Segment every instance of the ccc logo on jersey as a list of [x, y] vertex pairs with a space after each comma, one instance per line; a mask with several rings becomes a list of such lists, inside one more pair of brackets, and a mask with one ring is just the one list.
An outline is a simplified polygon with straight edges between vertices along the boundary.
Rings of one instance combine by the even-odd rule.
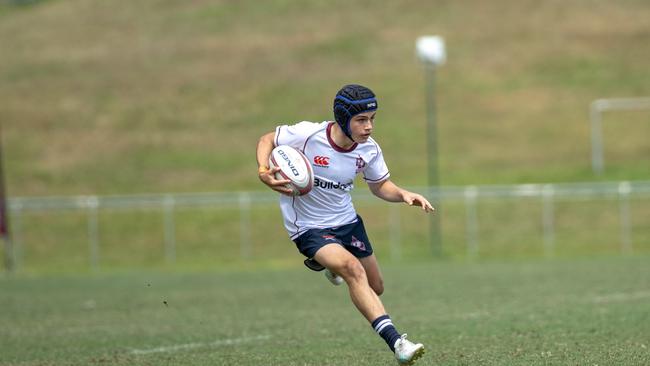
[[321, 167], [328, 167], [329, 165], [329, 160], [330, 158], [326, 156], [315, 156], [313, 159], [315, 165]]

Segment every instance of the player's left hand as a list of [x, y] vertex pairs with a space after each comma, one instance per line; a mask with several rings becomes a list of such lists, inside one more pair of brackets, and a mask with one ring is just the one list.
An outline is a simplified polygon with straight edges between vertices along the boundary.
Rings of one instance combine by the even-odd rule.
[[434, 213], [435, 209], [426, 198], [419, 194], [411, 192], [405, 191], [403, 194], [403, 201], [410, 206], [419, 206], [427, 213]]

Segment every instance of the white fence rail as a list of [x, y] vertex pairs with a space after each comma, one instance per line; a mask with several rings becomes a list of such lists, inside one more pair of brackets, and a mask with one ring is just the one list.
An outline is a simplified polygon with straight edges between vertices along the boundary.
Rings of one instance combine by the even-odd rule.
[[[5, 253], [14, 257], [20, 257], [25, 228], [20, 218], [26, 213], [41, 212], [85, 211], [87, 216], [88, 260], [91, 268], [96, 269], [100, 263], [100, 248], [98, 211], [103, 210], [127, 210], [149, 209], [160, 210], [164, 216], [163, 227], [165, 258], [170, 264], [176, 261], [176, 225], [174, 212], [176, 208], [201, 207], [232, 208], [239, 211], [240, 254], [243, 259], [250, 257], [253, 244], [250, 233], [252, 227], [251, 212], [256, 206], [277, 204], [278, 196], [273, 191], [263, 192], [234, 192], [178, 194], [158, 194], [98, 196], [42, 197], [14, 197], [9, 200], [9, 210], [12, 221], [13, 240], [17, 253]], [[618, 203], [621, 252], [631, 252], [632, 227], [629, 201], [634, 198], [650, 198], [650, 181], [621, 182], [505, 185], [445, 187], [435, 190], [417, 186], [413, 190], [423, 192], [429, 191], [433, 202], [456, 202], [464, 203], [466, 213], [465, 218], [467, 258], [476, 258], [479, 250], [479, 218], [477, 206], [481, 199], [494, 199], [498, 200], [532, 198], [538, 198], [541, 203], [540, 221], [543, 232], [544, 253], [548, 256], [553, 256], [555, 245], [555, 201], [559, 199], [565, 201], [577, 200], [616, 199]], [[392, 209], [389, 214], [389, 235], [394, 259], [400, 257], [400, 212]], [[355, 203], [376, 200], [367, 190], [354, 193]]]

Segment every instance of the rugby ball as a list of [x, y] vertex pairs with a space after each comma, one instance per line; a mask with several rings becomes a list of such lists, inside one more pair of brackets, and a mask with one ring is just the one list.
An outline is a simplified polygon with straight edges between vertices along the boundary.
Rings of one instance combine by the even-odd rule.
[[304, 195], [311, 191], [313, 184], [313, 169], [307, 157], [300, 151], [288, 145], [281, 145], [274, 148], [271, 153], [269, 159], [269, 167], [280, 167], [280, 171], [276, 172], [276, 179], [286, 179], [292, 181], [285, 186], [291, 189], [294, 196], [299, 196]]

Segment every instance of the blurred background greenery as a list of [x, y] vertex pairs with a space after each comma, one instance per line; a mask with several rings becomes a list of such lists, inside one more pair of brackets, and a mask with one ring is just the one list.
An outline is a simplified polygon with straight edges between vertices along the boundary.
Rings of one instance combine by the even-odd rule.
[[[373, 135], [381, 144], [394, 181], [405, 186], [426, 185], [426, 136], [424, 71], [415, 57], [414, 40], [429, 33], [445, 37], [449, 58], [437, 75], [440, 180], [443, 185], [494, 184], [635, 180], [650, 180], [650, 112], [608, 112], [604, 123], [606, 172], [600, 177], [591, 172], [588, 105], [596, 98], [650, 96], [650, 3], [644, 0], [456, 1], [263, 1], [146, 0], [132, 1], [69, 0], [15, 1], [0, 0], [0, 115], [8, 196], [92, 195], [179, 192], [264, 191], [255, 174], [254, 149], [259, 136], [280, 124], [331, 119], [331, 99], [340, 86], [354, 82], [370, 86], [378, 95], [381, 105]], [[37, 268], [45, 265], [60, 268], [53, 253], [60, 253], [64, 265], [86, 266], [86, 225], [84, 213], [35, 215], [22, 217], [25, 259]], [[150, 249], [163, 241], [160, 212], [117, 214], [103, 211], [100, 215], [103, 262], [119, 266], [156, 264], [163, 251]], [[237, 212], [179, 212], [179, 261], [212, 265], [239, 257], [232, 231]], [[540, 228], [512, 221], [540, 208], [514, 208], [495, 202], [484, 215], [495, 222], [481, 226], [482, 243], [489, 245], [484, 255], [502, 257], [517, 253], [533, 255], [542, 247], [524, 248]], [[275, 263], [294, 262], [299, 258], [281, 228], [278, 209], [273, 205], [255, 211], [253, 241], [258, 245], [254, 257]], [[567, 227], [566, 242], [586, 249], [568, 252], [595, 253], [601, 239], [617, 251], [617, 228], [598, 236], [588, 227], [603, 219], [602, 209], [572, 208], [560, 212], [578, 211], [557, 225]], [[406, 258], [416, 259], [427, 253], [425, 219], [406, 219], [402, 234]], [[462, 206], [450, 206], [443, 220], [445, 240], [452, 247], [463, 247]], [[636, 247], [648, 248], [648, 200], [635, 203]], [[379, 248], [389, 243], [382, 231], [388, 213], [380, 204], [359, 210], [377, 218], [372, 220]], [[606, 222], [616, 224], [616, 214]]]

